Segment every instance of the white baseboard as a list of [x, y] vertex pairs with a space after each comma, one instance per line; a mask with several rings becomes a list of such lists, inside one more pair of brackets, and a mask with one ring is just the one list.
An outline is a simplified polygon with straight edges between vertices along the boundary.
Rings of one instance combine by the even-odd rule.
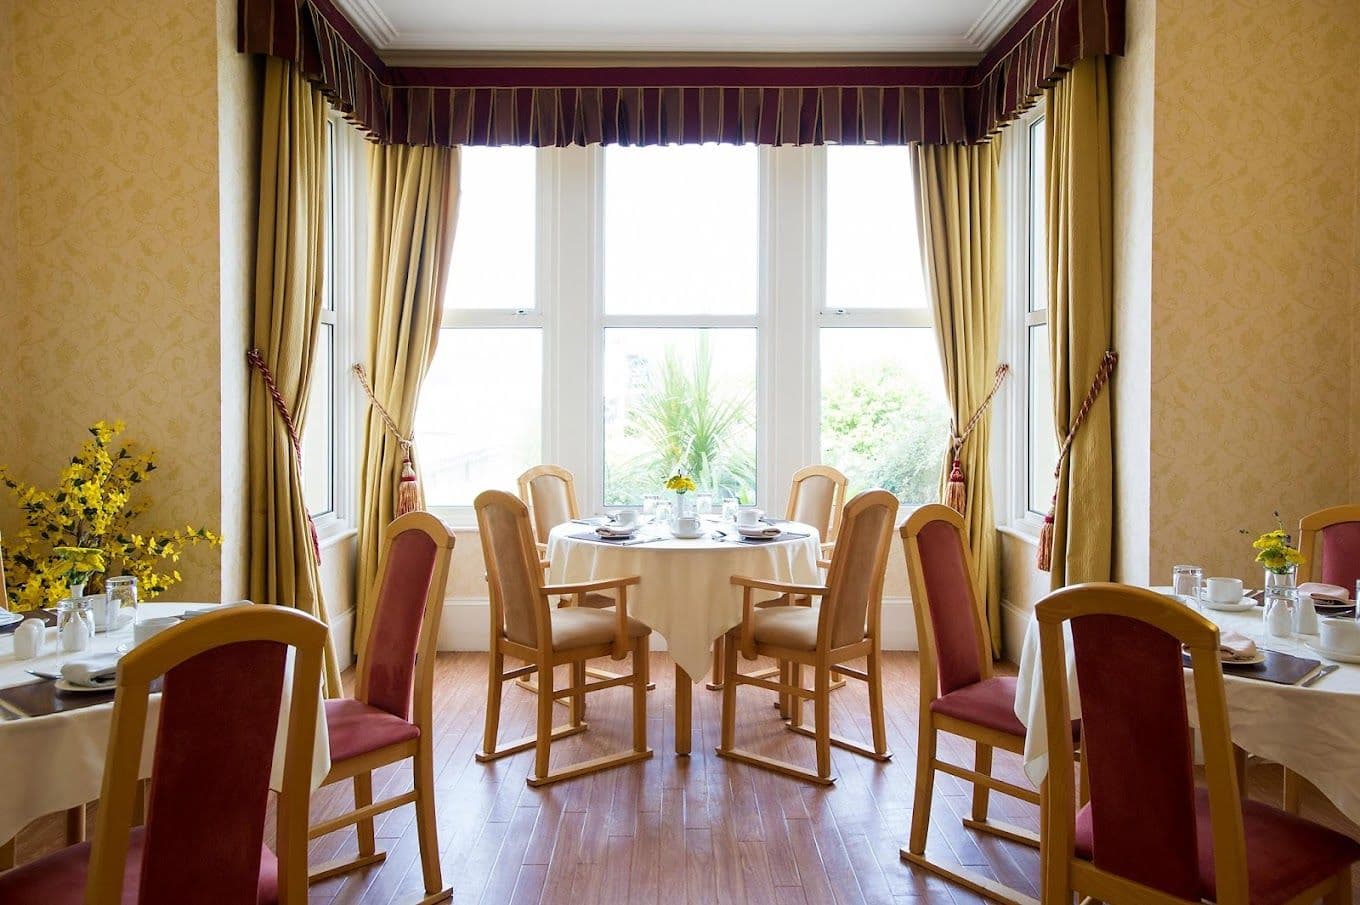
[[[489, 605], [486, 598], [447, 598], [442, 616], [438, 644], [438, 651], [484, 651], [488, 650], [489, 624]], [[885, 650], [916, 651], [917, 643], [914, 615], [910, 598], [884, 598], [882, 617], [882, 645]], [[653, 636], [652, 650], [666, 650], [666, 640], [659, 636]]]
[[1001, 603], [1002, 625], [1002, 650], [1003, 658], [1013, 663], [1018, 663], [1026, 633], [1032, 618], [1032, 610], [1004, 600]]
[[353, 637], [354, 619], [354, 610], [350, 609], [341, 614], [328, 617], [329, 624], [332, 638], [337, 639], [335, 652], [339, 668], [342, 672], [354, 664], [354, 658], [351, 648], [351, 641]]

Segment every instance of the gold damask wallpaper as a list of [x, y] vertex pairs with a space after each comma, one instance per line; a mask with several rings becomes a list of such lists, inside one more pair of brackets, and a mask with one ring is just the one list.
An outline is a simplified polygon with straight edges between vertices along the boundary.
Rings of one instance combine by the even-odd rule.
[[[101, 418], [126, 420], [129, 434], [160, 451], [162, 468], [149, 488], [157, 503], [149, 518], [165, 526], [192, 522], [239, 533], [242, 517], [223, 508], [224, 475], [240, 469], [222, 457], [237, 454], [223, 439], [237, 433], [235, 402], [224, 410], [224, 374], [230, 394], [243, 394], [243, 370], [224, 367], [224, 286], [234, 286], [228, 308], [244, 305], [245, 277], [222, 279], [221, 262], [241, 266], [240, 237], [231, 240], [231, 256], [223, 255], [218, 233], [227, 225], [239, 234], [240, 207], [223, 210], [218, 192], [244, 192], [231, 184], [249, 169], [238, 158], [245, 140], [233, 140], [225, 163], [219, 160], [219, 80], [234, 92], [229, 105], [248, 111], [247, 70], [219, 69], [219, 13], [235, 4], [99, 0], [0, 0], [0, 29], [13, 52], [0, 54], [0, 127], [11, 144], [0, 161], [6, 203], [0, 262], [13, 261], [13, 291], [4, 292], [5, 398], [0, 458], [26, 477], [45, 480], [82, 437], [83, 426]], [[216, 599], [223, 588], [220, 555], [198, 550], [181, 566], [187, 580], [172, 593], [180, 599]]]

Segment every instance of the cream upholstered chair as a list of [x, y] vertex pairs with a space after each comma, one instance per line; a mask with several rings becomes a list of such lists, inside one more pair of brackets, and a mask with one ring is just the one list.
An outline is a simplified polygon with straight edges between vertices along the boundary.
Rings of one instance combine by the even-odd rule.
[[[332, 765], [322, 785], [348, 780], [353, 784], [355, 811], [311, 826], [308, 838], [316, 838], [356, 824], [358, 855], [319, 866], [310, 876], [313, 883], [385, 860], [386, 852], [377, 852], [373, 816], [413, 802], [425, 893], [420, 903], [441, 902], [453, 894], [442, 882], [437, 836], [433, 766], [433, 673], [440, 620], [455, 537], [443, 522], [428, 512], [419, 511], [400, 516], [385, 528], [377, 574], [365, 610], [371, 626], [364, 649], [359, 654], [354, 697], [325, 701]], [[372, 774], [376, 768], [410, 759], [414, 776], [414, 790], [374, 804]]]
[[[1106, 582], [1073, 586], [1051, 594], [1036, 606], [1050, 753], [1054, 763], [1065, 763], [1072, 753], [1072, 738], [1066, 727], [1069, 710], [1065, 624], [1069, 625], [1082, 714], [1083, 754], [1089, 772], [1089, 803], [1077, 811], [1071, 770], [1052, 771], [1048, 777], [1043, 850], [1045, 902], [1071, 902], [1073, 893], [1115, 905], [1191, 905], [1208, 900], [1224, 905], [1302, 905], [1322, 900], [1329, 905], [1351, 902], [1351, 865], [1360, 859], [1360, 845], [1348, 837], [1241, 796], [1230, 736], [1217, 626], [1193, 610], [1148, 590]], [[1193, 743], [1181, 651], [1190, 653], [1198, 731], [1204, 756], [1205, 787], [1195, 787]]]
[[[115, 905], [126, 902], [157, 905], [211, 901], [223, 905], [304, 905], [307, 901], [307, 817], [326, 627], [310, 616], [279, 606], [226, 607], [178, 625], [137, 646], [120, 661], [94, 842], [70, 846], [0, 874], [0, 901], [12, 905]], [[277, 856], [265, 845], [266, 811], [282, 706], [289, 701], [277, 813]], [[153, 681], [163, 677], [144, 827], [130, 828], [142, 806], [141, 764]], [[288, 658], [293, 653], [290, 683]]]
[[[892, 757], [887, 747], [883, 708], [880, 625], [883, 580], [899, 501], [885, 490], [870, 490], [858, 495], [845, 506], [843, 535], [830, 561], [825, 585], [799, 585], [735, 575], [731, 582], [743, 588], [743, 622], [729, 636], [725, 655], [727, 678], [723, 691], [722, 732], [718, 755], [821, 784], [832, 783], [830, 749], [832, 745], [881, 761]], [[743, 684], [768, 689], [790, 699], [790, 730], [816, 739], [816, 772], [735, 747], [736, 689]], [[830, 685], [832, 668], [868, 683], [873, 749], [830, 734]], [[739, 673], [738, 648], [747, 660], [767, 655], [783, 663], [778, 683]], [[772, 591], [788, 602], [799, 596], [820, 597], [823, 603], [817, 608], [789, 604], [757, 608], [755, 594]], [[802, 726], [802, 703], [805, 698], [813, 699], [815, 724], [812, 732]], [[802, 667], [813, 668], [813, 688], [802, 687]], [[866, 671], [852, 669], [847, 662], [867, 657]]]
[[[792, 478], [785, 519], [814, 527], [821, 541], [821, 558], [829, 558], [839, 530], [848, 484], [846, 476], [835, 468], [824, 465], [811, 465], [798, 469]], [[723, 639], [719, 638], [714, 644], [711, 689], [721, 688], [723, 669]], [[758, 678], [765, 678], [779, 674], [779, 667], [774, 667], [750, 674]], [[757, 602], [758, 608], [786, 603], [778, 597]], [[811, 598], [801, 597], [793, 602], [803, 606], [811, 605]], [[832, 688], [839, 688], [845, 684], [843, 679], [836, 679]]]
[[[527, 781], [530, 786], [539, 786], [650, 758], [652, 754], [646, 743], [646, 691], [650, 628], [627, 616], [627, 588], [638, 583], [637, 576], [604, 579], [574, 584], [544, 585], [526, 504], [509, 494], [494, 490], [481, 493], [474, 502], [484, 554], [491, 602], [490, 668], [484, 740], [476, 759], [481, 763], [533, 748], [536, 752], [534, 769]], [[584, 710], [586, 693], [627, 684], [633, 691], [632, 751], [601, 757], [554, 771], [549, 769], [551, 742], [585, 731]], [[539, 684], [536, 730], [533, 735], [498, 748], [498, 737], [502, 682], [537, 672]], [[622, 660], [632, 654], [632, 673], [588, 684], [586, 677], [586, 660], [604, 656]], [[614, 612], [578, 606], [552, 607], [552, 598], [610, 591], [617, 595]], [[567, 726], [552, 727], [553, 701], [566, 697], [570, 714]], [[566, 688], [554, 688], [554, 668], [568, 665], [571, 678]], [[525, 662], [525, 666], [506, 671], [504, 661], [506, 655]]]
[[569, 470], [557, 465], [543, 464], [527, 469], [517, 480], [520, 498], [528, 508], [535, 540], [540, 556], [546, 555], [549, 532], [555, 526], [579, 517], [579, 509], [576, 495], [573, 475]]
[[[962, 823], [968, 828], [1036, 847], [1039, 838], [1029, 831], [989, 819], [989, 792], [994, 790], [1037, 806], [1040, 801], [1038, 792], [991, 776], [993, 749], [1023, 754], [1026, 730], [1015, 714], [1016, 678], [994, 675], [991, 648], [962, 516], [952, 508], [936, 503], [918, 507], [901, 528], [918, 637], [920, 669], [920, 700], [915, 790], [909, 844], [900, 853], [903, 859], [995, 902], [1032, 903], [1031, 897], [958, 865], [925, 857], [935, 774], [941, 771], [973, 784], [971, 816]], [[975, 768], [970, 770], [937, 758], [937, 736], [942, 731], [975, 742]]]

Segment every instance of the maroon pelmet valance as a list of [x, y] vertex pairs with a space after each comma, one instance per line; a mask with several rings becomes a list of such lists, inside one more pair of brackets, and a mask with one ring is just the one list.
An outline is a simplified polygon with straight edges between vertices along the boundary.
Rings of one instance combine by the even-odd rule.
[[292, 59], [341, 111], [378, 141], [395, 144], [560, 146], [598, 144], [644, 145], [715, 142], [773, 145], [951, 143], [983, 141], [1029, 106], [1067, 68], [1087, 56], [1124, 52], [1123, 0], [1037, 0], [976, 65], [941, 67], [777, 67], [773, 66], [569, 68], [480, 67], [404, 67], [387, 65], [331, 0], [240, 0], [240, 50]]

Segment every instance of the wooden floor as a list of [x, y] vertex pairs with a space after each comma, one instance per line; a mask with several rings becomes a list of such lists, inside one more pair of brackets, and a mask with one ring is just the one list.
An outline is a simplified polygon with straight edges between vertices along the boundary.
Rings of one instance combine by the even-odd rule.
[[[778, 903], [974, 903], [982, 900], [907, 868], [897, 853], [906, 841], [912, 802], [918, 674], [915, 654], [886, 654], [887, 724], [894, 760], [882, 765], [833, 748], [838, 783], [826, 790], [721, 760], [713, 753], [719, 726], [719, 693], [695, 688], [694, 754], [682, 759], [674, 756], [672, 663], [665, 654], [653, 654], [652, 672], [658, 687], [649, 697], [649, 740], [656, 756], [648, 762], [538, 790], [526, 786], [532, 751], [485, 766], [472, 760], [481, 737], [486, 675], [485, 654], [440, 654], [435, 709], [439, 835], [445, 883], [453, 887], [455, 903], [572, 903]], [[1039, 869], [1036, 851], [969, 833], [958, 822], [967, 809], [964, 784], [940, 774], [932, 817], [930, 853], [952, 858], [1036, 896]], [[314, 903], [403, 903], [417, 900], [421, 891], [412, 808], [405, 807], [378, 818], [379, 846], [390, 853], [384, 864], [312, 887]], [[620, 687], [591, 695], [588, 732], [555, 745], [554, 764], [610, 752], [628, 745], [628, 690]], [[812, 767], [812, 743], [782, 729], [768, 693], [742, 688], [737, 732], [741, 745]], [[868, 738], [864, 685], [853, 681], [833, 695], [833, 729], [849, 737]], [[516, 739], [532, 730], [534, 698], [522, 690], [507, 687], [502, 739]], [[20, 861], [56, 847], [61, 825], [50, 817], [30, 828], [19, 844]], [[1253, 763], [1250, 774], [1252, 796], [1279, 802], [1279, 767]], [[336, 815], [347, 801], [349, 787], [340, 783], [314, 796], [313, 820]], [[1037, 809], [995, 796], [994, 815], [1037, 830]], [[1304, 799], [1305, 815], [1360, 835], [1311, 789]], [[313, 864], [354, 843], [352, 830], [313, 843]], [[378, 773], [375, 793], [410, 789], [411, 771], [391, 769]], [[971, 765], [971, 746], [943, 735], [940, 756]], [[997, 753], [997, 773], [1023, 784], [1018, 759]]]

